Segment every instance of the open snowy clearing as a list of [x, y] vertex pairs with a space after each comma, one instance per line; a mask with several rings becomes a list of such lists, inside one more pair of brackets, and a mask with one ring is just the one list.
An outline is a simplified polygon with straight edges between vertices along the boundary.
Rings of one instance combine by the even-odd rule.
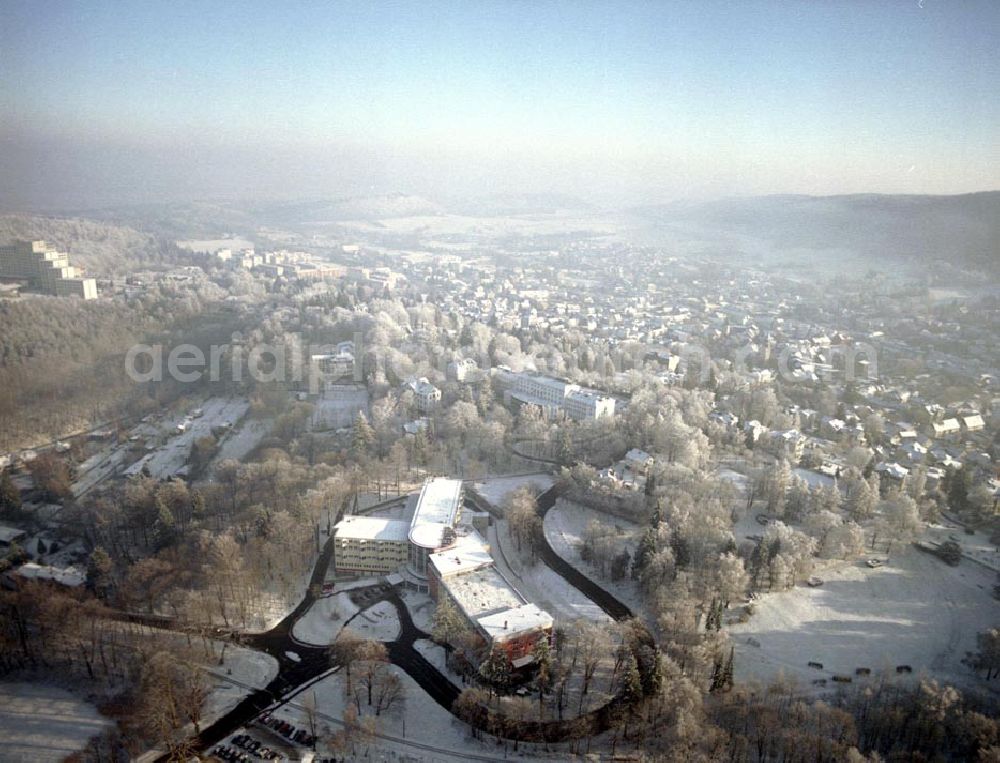
[[[854, 563], [834, 562], [816, 572], [825, 582], [819, 587], [799, 586], [789, 591], [762, 595], [754, 604], [755, 613], [747, 623], [732, 625], [729, 629], [737, 648], [735, 673], [738, 680], [773, 678], [780, 671], [803, 682], [836, 674], [854, 676], [857, 667], [896, 674], [897, 665], [911, 665], [915, 675], [923, 673], [959, 684], [975, 682], [976, 678], [960, 661], [975, 645], [975, 635], [1000, 621], [1000, 604], [990, 596], [996, 575], [978, 565], [965, 561], [956, 569], [912, 547], [893, 554], [885, 567], [870, 570], [861, 559]], [[808, 668], [809, 661], [822, 663], [823, 670]]]
[[0, 759], [6, 763], [36, 763], [62, 760], [69, 755], [85, 747], [89, 739], [112, 727], [113, 723], [100, 715], [94, 706], [60, 688], [31, 683], [0, 683]]
[[398, 637], [400, 630], [400, 625], [395, 606], [391, 602], [383, 601], [371, 607], [360, 612], [350, 620], [349, 627], [365, 639], [380, 641], [392, 641]]
[[982, 530], [967, 533], [965, 528], [944, 518], [940, 523], [928, 525], [925, 532], [924, 539], [935, 543], [942, 543], [953, 540], [961, 546], [963, 554], [967, 557], [1000, 572], [1000, 549], [994, 544], [990, 543], [989, 533]]
[[541, 493], [550, 488], [554, 483], [552, 476], [545, 473], [505, 477], [498, 477], [475, 483], [473, 487], [475, 491], [495, 507], [502, 508], [508, 494], [524, 486], [532, 486], [536, 495]]
[[322, 598], [313, 603], [307, 613], [296, 621], [292, 633], [293, 638], [305, 644], [317, 646], [326, 646], [333, 643], [346, 621], [358, 613], [358, 609], [345, 591], [333, 596]]

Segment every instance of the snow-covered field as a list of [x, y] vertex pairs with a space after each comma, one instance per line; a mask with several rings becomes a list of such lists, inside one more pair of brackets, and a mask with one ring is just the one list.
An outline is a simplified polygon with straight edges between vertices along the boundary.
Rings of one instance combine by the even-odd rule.
[[527, 600], [546, 610], [558, 621], [567, 623], [581, 618], [601, 622], [611, 621], [609, 616], [581, 592], [541, 562], [531, 566], [521, 560], [508, 531], [506, 520], [499, 520], [489, 528], [489, 541], [493, 550], [492, 554], [497, 567]]
[[528, 485], [533, 487], [537, 495], [554, 485], [554, 481], [551, 475], [544, 473], [516, 476], [491, 478], [474, 484], [474, 490], [494, 506], [502, 507], [505, 499], [508, 494], [521, 487]]
[[400, 630], [400, 625], [397, 613], [394, 605], [387, 601], [382, 601], [367, 609], [360, 612], [350, 620], [349, 627], [364, 638], [379, 641], [392, 641], [398, 637]]
[[296, 621], [292, 633], [293, 638], [303, 643], [318, 646], [326, 646], [333, 643], [345, 622], [358, 612], [358, 608], [350, 599], [346, 592], [341, 592], [334, 595], [317, 600], [304, 615]]
[[[736, 679], [771, 679], [780, 671], [803, 682], [836, 674], [854, 675], [856, 667], [868, 667], [874, 672], [886, 670], [893, 676], [897, 665], [911, 665], [915, 674], [924, 673], [959, 684], [976, 680], [960, 661], [975, 645], [975, 634], [1000, 623], [1000, 604], [990, 596], [996, 576], [978, 565], [965, 561], [956, 569], [910, 546], [893, 555], [885, 567], [870, 570], [861, 559], [856, 562], [833, 562], [816, 572], [826, 582], [820, 587], [799, 586], [789, 591], [761, 595], [754, 604], [755, 613], [746, 624], [733, 624], [729, 629], [737, 648]], [[823, 671], [808, 668], [810, 660], [824, 664]]]
[[207, 671], [212, 678], [213, 686], [203, 714], [203, 724], [207, 724], [222, 716], [247, 696], [250, 690], [264, 688], [278, 673], [278, 662], [270, 655], [251, 649], [227, 645], [224, 654], [224, 661], [221, 665], [214, 661], [207, 665]]
[[38, 763], [61, 760], [86, 746], [88, 740], [114, 725], [111, 721], [102, 717], [94, 706], [60, 688], [32, 683], [0, 683], [0, 759], [6, 763]]

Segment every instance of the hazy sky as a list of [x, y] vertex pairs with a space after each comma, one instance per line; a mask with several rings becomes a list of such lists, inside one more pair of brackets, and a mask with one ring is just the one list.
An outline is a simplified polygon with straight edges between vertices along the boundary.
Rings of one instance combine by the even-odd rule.
[[57, 204], [220, 196], [311, 196], [394, 190], [453, 196], [518, 191], [567, 191], [598, 198], [663, 199], [758, 193], [916, 192], [947, 193], [1000, 188], [1000, 2], [954, 0], [593, 3], [496, 2], [412, 3], [59, 2], [0, 0], [0, 205]]

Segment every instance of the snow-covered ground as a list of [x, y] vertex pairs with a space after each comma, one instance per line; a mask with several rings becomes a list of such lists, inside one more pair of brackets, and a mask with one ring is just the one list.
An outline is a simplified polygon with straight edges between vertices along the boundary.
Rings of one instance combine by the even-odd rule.
[[[311, 578], [313, 566], [302, 567], [296, 579], [290, 571], [278, 571], [266, 582], [267, 587], [251, 604], [251, 610], [248, 614], [247, 630], [253, 632], [265, 632], [273, 628], [299, 605], [307, 591]], [[314, 550], [309, 556], [315, 561], [317, 555]]]
[[205, 667], [212, 678], [213, 686], [203, 713], [203, 725], [207, 725], [233, 708], [254, 689], [264, 688], [278, 673], [278, 663], [274, 658], [265, 653], [237, 646], [227, 645], [224, 652], [222, 665], [213, 660]]
[[74, 498], [79, 498], [95, 486], [115, 473], [125, 462], [130, 443], [105, 448], [79, 464], [77, 468], [77, 480], [70, 486]]
[[[816, 572], [826, 582], [816, 589], [801, 585], [789, 591], [761, 595], [754, 604], [755, 613], [746, 624], [733, 624], [729, 629], [737, 648], [736, 677], [740, 680], [773, 678], [780, 671], [807, 684], [810, 679], [828, 678], [833, 674], [854, 675], [856, 667], [868, 667], [874, 672], [886, 670], [893, 676], [897, 665], [911, 665], [915, 674], [924, 673], [959, 684], [977, 680], [961, 662], [967, 650], [974, 650], [976, 633], [995, 626], [1000, 619], [1000, 603], [990, 596], [996, 575], [980, 566], [966, 561], [954, 568], [911, 546], [893, 553], [886, 567], [870, 570], [861, 559], [855, 562], [830, 562]], [[808, 668], [810, 660], [824, 664], [823, 671]]]
[[989, 534], [980, 530], [967, 535], [965, 528], [945, 519], [939, 523], [930, 525], [926, 529], [924, 540], [940, 544], [952, 539], [961, 546], [963, 554], [968, 558], [987, 566], [995, 571], [1000, 572], [1000, 550], [996, 545], [989, 542]]
[[303, 643], [318, 646], [326, 646], [333, 643], [345, 622], [358, 612], [358, 608], [350, 599], [346, 592], [341, 592], [334, 595], [317, 600], [304, 615], [296, 621], [292, 633], [293, 638]]
[[433, 627], [433, 618], [436, 606], [430, 595], [407, 590], [400, 593], [406, 605], [415, 626], [422, 631], [430, 633]]
[[[168, 438], [162, 446], [128, 468], [125, 473], [138, 473], [144, 465], [155, 478], [166, 479], [178, 473], [188, 460], [192, 446], [197, 439], [210, 435], [213, 428], [219, 427], [227, 422], [234, 427], [249, 410], [249, 403], [246, 399], [209, 398], [200, 407], [204, 414], [198, 418], [190, 418], [185, 414], [180, 413], [165, 417], [161, 423], [157, 435]], [[178, 433], [176, 427], [181, 424], [187, 425], [185, 431]]]
[[[348, 759], [423, 761], [439, 763], [458, 763], [473, 760], [565, 760], [566, 752], [554, 744], [551, 755], [546, 755], [540, 750], [524, 751], [530, 745], [522, 745], [522, 752], [516, 754], [511, 750], [506, 753], [492, 741], [472, 739], [469, 727], [435, 702], [400, 668], [391, 665], [390, 670], [401, 679], [403, 690], [402, 698], [376, 719], [376, 737], [368, 744], [358, 743], [354, 752], [347, 755]], [[308, 694], [315, 692], [320, 739], [340, 729], [345, 705], [343, 671], [328, 676], [295, 697], [292, 702], [275, 711], [274, 715], [303, 728], [306, 724], [302, 703]], [[370, 710], [362, 701], [363, 717], [372, 717]], [[320, 756], [327, 754], [321, 741], [318, 752]]]
[[613, 553], [617, 554], [627, 548], [631, 556], [637, 548], [642, 528], [627, 520], [560, 499], [546, 514], [544, 524], [545, 535], [553, 549], [559, 556], [590, 577], [599, 585], [628, 606], [634, 613], [643, 611], [643, 601], [635, 584], [629, 579], [615, 582], [601, 576], [598, 570], [582, 559], [580, 552], [588, 525], [593, 519], [615, 530]]
[[746, 475], [727, 467], [718, 468], [717, 474], [722, 479], [731, 482], [741, 494], [745, 495], [745, 491], [747, 487], [749, 479]]
[[400, 630], [400, 625], [397, 613], [394, 605], [387, 601], [382, 601], [367, 609], [360, 612], [350, 620], [349, 627], [365, 639], [380, 641], [392, 641], [398, 637]]
[[316, 431], [324, 431], [335, 430], [352, 426], [359, 411], [368, 415], [369, 409], [369, 397], [367, 389], [363, 386], [339, 385], [325, 391], [323, 395], [315, 401], [314, 410], [311, 423], [311, 428]]
[[555, 572], [540, 561], [531, 566], [521, 560], [515, 544], [509, 535], [506, 520], [499, 520], [489, 528], [489, 539], [493, 557], [497, 567], [528, 601], [536, 604], [547, 611], [558, 621], [564, 624], [581, 618], [601, 622], [610, 621], [610, 617], [597, 605]]
[[834, 484], [834, 479], [827, 475], [808, 469], [798, 467], [791, 470], [793, 475], [802, 479], [808, 484], [810, 488], [825, 487]]
[[223, 461], [228, 460], [242, 461], [260, 442], [270, 429], [273, 422], [269, 419], [252, 419], [246, 421], [243, 425], [233, 430], [223, 438], [218, 452], [213, 460], [212, 468]]
[[0, 683], [0, 759], [6, 763], [36, 763], [60, 761], [85, 747], [89, 739], [114, 726], [111, 721], [101, 716], [94, 706], [62, 689], [35, 683]]
[[545, 473], [493, 478], [480, 482], [475, 483], [473, 489], [495, 507], [502, 507], [507, 495], [520, 487], [528, 485], [533, 487], [536, 494], [542, 493], [554, 484], [554, 480], [551, 475]]
[[444, 675], [448, 677], [456, 686], [462, 687], [464, 683], [462, 676], [451, 670], [447, 663], [447, 652], [443, 647], [428, 639], [419, 639], [414, 642], [414, 648], [426, 659]]

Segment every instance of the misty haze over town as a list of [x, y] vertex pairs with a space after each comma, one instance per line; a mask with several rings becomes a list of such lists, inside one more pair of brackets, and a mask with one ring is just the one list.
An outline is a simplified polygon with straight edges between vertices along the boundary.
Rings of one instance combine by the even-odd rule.
[[1000, 7], [991, 2], [722, 2], [140, 3], [0, 1], [0, 562], [0, 761], [739, 761], [1000, 761], [1000, 56]]

